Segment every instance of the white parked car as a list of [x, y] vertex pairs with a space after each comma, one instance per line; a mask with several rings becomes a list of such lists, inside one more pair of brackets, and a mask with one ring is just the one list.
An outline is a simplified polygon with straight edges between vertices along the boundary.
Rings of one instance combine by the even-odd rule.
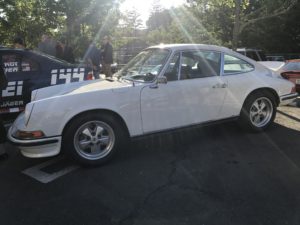
[[36, 90], [32, 92], [32, 100], [26, 107], [25, 112], [18, 117], [8, 132], [8, 138], [20, 147], [22, 154], [28, 157], [45, 157], [57, 155], [62, 151], [76, 159], [82, 163], [91, 165], [100, 164], [111, 158], [123, 145], [128, 138], [193, 125], [238, 118], [247, 127], [255, 131], [260, 131], [266, 128], [273, 122], [276, 112], [276, 107], [280, 104], [287, 104], [297, 97], [294, 84], [276, 75], [272, 71], [252, 60], [240, 54], [223, 47], [205, 45], [182, 44], [178, 45], [165, 45], [150, 47], [140, 53], [132, 60], [110, 80], [98, 80], [54, 86]]

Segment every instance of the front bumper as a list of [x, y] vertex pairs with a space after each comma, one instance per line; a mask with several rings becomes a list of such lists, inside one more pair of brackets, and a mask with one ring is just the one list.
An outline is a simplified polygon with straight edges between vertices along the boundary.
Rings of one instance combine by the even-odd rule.
[[292, 94], [288, 94], [286, 95], [280, 96], [280, 105], [287, 105], [291, 103], [298, 97], [298, 93], [290, 93]]
[[54, 156], [58, 154], [60, 154], [59, 153], [61, 149], [61, 140], [62, 140], [61, 136], [49, 137], [40, 139], [30, 140], [24, 140], [18, 139], [12, 136], [12, 133], [13, 127], [10, 127], [10, 128], [7, 135], [8, 139], [12, 144], [17, 146], [21, 151], [22, 154], [27, 157], [32, 158], [37, 158]]

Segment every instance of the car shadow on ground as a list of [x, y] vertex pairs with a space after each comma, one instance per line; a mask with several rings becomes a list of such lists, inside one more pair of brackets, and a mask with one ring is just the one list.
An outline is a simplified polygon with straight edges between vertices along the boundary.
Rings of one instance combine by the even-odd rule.
[[[136, 186], [143, 186], [145, 179], [153, 185], [158, 185], [144, 200], [144, 204], [120, 224], [138, 224], [143, 222], [145, 218], [155, 221], [169, 221], [165, 224], [182, 224], [187, 217], [192, 224], [279, 224], [300, 224], [298, 214], [300, 206], [298, 197], [300, 193], [300, 131], [276, 123], [265, 132], [257, 133], [250, 133], [241, 129], [234, 121], [224, 124], [198, 128], [187, 129], [147, 136], [133, 141], [130, 149], [121, 153], [117, 160], [113, 163], [115, 167], [135, 168], [129, 173], [140, 172], [144, 175], [137, 177], [133, 176], [128, 178], [130, 182], [135, 182]], [[139, 191], [142, 193], [147, 189], [143, 189]], [[112, 165], [106, 166], [112, 168]]]
[[[294, 152], [295, 155], [299, 154], [299, 163], [300, 161], [300, 153], [299, 149], [300, 143], [300, 131], [283, 126], [277, 123], [275, 123], [264, 132], [252, 133], [239, 127], [238, 122], [227, 122], [227, 123], [209, 126], [183, 129], [140, 137], [132, 140], [130, 147], [128, 147], [121, 153], [121, 157], [129, 158], [147, 151], [151, 151], [155, 154], [156, 151], [188, 151], [190, 146], [199, 145], [199, 146], [220, 145], [224, 142], [229, 142], [233, 145], [237, 145], [250, 151], [252, 147], [256, 147], [255, 143], [259, 144], [258, 140], [269, 146], [267, 148], [280, 149], [283, 153], [290, 154]], [[299, 119], [283, 112], [279, 112], [298, 122], [300, 121]], [[249, 142], [254, 145], [248, 145]], [[203, 145], [204, 141], [207, 144]]]
[[[237, 225], [270, 224], [274, 225], [291, 224], [300, 224], [300, 220], [298, 216], [300, 209], [300, 172], [299, 168], [300, 154], [300, 131], [292, 129], [276, 123], [265, 132], [261, 133], [249, 133], [239, 128], [235, 122], [231, 122], [207, 127], [193, 128], [152, 135], [134, 140], [115, 159], [100, 167], [85, 169], [79, 169], [72, 173], [46, 185], [36, 182], [20, 174], [14, 176], [15, 170], [10, 172], [8, 167], [14, 166], [12, 162], [0, 171], [2, 182], [0, 189], [2, 220], [4, 224], [143, 224], [232, 224]], [[21, 163], [36, 161], [20, 157], [15, 153]], [[34, 206], [26, 204], [33, 202]]]

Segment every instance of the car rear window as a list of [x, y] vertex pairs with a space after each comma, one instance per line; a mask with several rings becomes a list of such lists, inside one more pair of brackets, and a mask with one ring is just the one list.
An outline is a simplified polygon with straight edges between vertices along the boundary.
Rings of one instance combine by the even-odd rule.
[[28, 57], [17, 54], [10, 53], [8, 54], [3, 54], [1, 59], [1, 63], [6, 73], [24, 72], [28, 72], [37, 71], [39, 67], [37, 62], [32, 59]]
[[244, 73], [252, 71], [254, 68], [254, 66], [243, 60], [236, 57], [225, 54], [224, 57], [224, 73], [225, 75], [230, 74], [240, 73]]

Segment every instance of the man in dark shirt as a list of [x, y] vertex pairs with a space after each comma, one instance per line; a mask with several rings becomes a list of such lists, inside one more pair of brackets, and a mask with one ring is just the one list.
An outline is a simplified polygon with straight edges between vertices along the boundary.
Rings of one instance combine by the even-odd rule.
[[45, 34], [43, 34], [41, 40], [41, 41], [38, 45], [38, 50], [44, 53], [54, 56], [56, 56], [56, 41], [54, 40], [49, 36]]
[[87, 57], [86, 57], [89, 64], [91, 64], [93, 68], [93, 74], [95, 79], [99, 79], [101, 77], [99, 76], [100, 70], [100, 66], [101, 54], [99, 50], [95, 45], [92, 41], [87, 51]]
[[73, 50], [67, 43], [66, 39], [62, 38], [61, 40], [57, 42], [56, 49], [56, 57], [64, 60], [70, 63], [75, 63], [74, 54], [73, 55]]
[[101, 47], [101, 52], [102, 60], [101, 64], [102, 64], [103, 71], [106, 77], [110, 77], [112, 76], [111, 71], [111, 65], [113, 62], [113, 48], [111, 44], [110, 43], [110, 38], [107, 36], [106, 35], [103, 39], [103, 44]]

